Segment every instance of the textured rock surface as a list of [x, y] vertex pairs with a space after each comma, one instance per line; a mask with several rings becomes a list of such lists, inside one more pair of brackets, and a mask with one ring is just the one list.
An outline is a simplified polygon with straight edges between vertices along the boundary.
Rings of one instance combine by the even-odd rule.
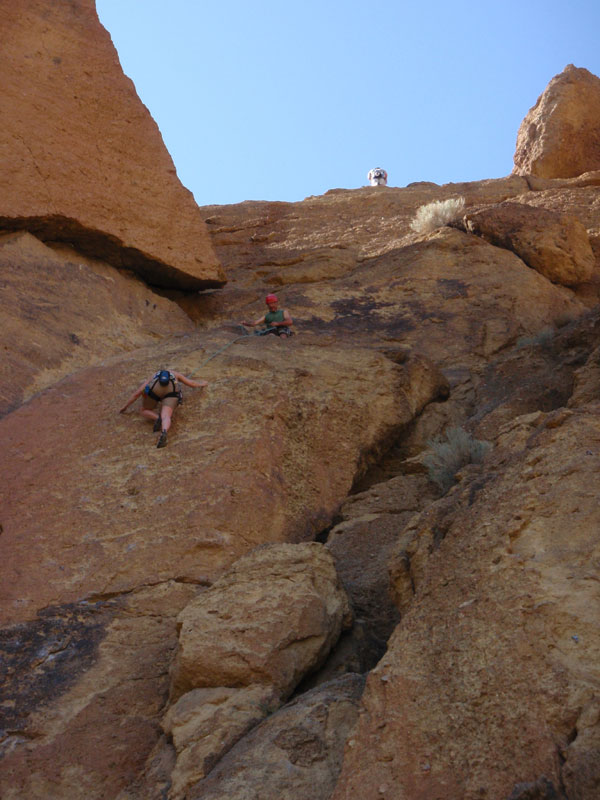
[[[89, 5], [54, 3], [42, 21], [36, 1], [12, 6], [3, 17], [8, 98], [25, 79], [48, 132], [11, 161], [26, 192], [12, 198], [11, 225], [72, 242], [70, 249], [14, 232], [1, 241], [4, 341], [11, 372], [2, 378], [6, 413], [0, 424], [4, 460], [0, 480], [0, 555], [3, 565], [0, 645], [5, 663], [0, 794], [10, 800], [164, 800], [166, 796], [330, 798], [340, 771], [343, 744], [354, 724], [362, 679], [351, 674], [324, 686], [326, 678], [373, 666], [398, 616], [390, 647], [369, 681], [359, 733], [349, 739], [338, 796], [511, 800], [558, 795], [586, 800], [598, 797], [598, 751], [597, 518], [598, 411], [600, 327], [598, 270], [574, 290], [552, 283], [516, 254], [449, 227], [420, 237], [409, 226], [420, 204], [463, 195], [466, 215], [510, 200], [532, 210], [576, 216], [600, 255], [600, 172], [556, 179], [528, 175], [464, 184], [331, 192], [299, 203], [251, 203], [201, 210], [231, 281], [219, 291], [189, 294], [173, 289], [159, 297], [116, 266], [145, 267], [145, 278], [172, 282], [179, 255], [201, 252], [161, 215], [155, 190], [164, 150], [146, 174], [137, 160], [159, 135], [137, 100], [124, 100], [135, 153], [125, 150], [119, 130], [97, 142], [89, 135], [119, 92], [134, 92], [119, 72], [110, 90], [83, 91], [112, 50]], [[229, 665], [211, 665], [213, 689], [192, 690], [167, 710], [180, 611], [210, 595], [225, 571], [258, 545], [323, 540], [336, 521], [329, 543], [358, 618], [320, 670], [297, 687], [298, 698], [276, 713], [270, 687], [222, 687]], [[133, 387], [163, 364], [211, 381], [204, 392], [187, 392], [165, 450], [157, 450], [147, 421], [116, 412]], [[452, 423], [497, 445], [484, 463], [456, 469], [456, 484], [443, 498], [427, 481], [422, 459], [429, 440]], [[285, 342], [269, 337], [246, 337], [223, 351], [240, 332], [237, 320], [262, 313], [264, 293], [276, 287], [296, 322], [297, 336]], [[121, 193], [107, 166], [111, 206], [91, 153], [107, 156], [130, 182]], [[58, 138], [55, 110], [45, 108], [49, 85], [63, 101], [71, 125]], [[91, 217], [85, 222], [47, 209], [68, 194]], [[47, 205], [36, 217], [24, 207], [38, 200], [32, 164], [40, 164]], [[80, 92], [81, 109], [69, 106], [64, 77]], [[58, 148], [60, 172], [44, 161], [47, 147]], [[20, 78], [13, 67], [20, 46], [28, 56]], [[270, 606], [256, 630], [279, 623]], [[173, 201], [171, 177], [161, 183], [167, 203]], [[279, 631], [294, 636], [311, 617]], [[1, 143], [17, 140], [10, 120]], [[95, 225], [104, 218], [127, 231]], [[71, 47], [92, 38], [84, 54]], [[64, 153], [67, 136], [77, 162]], [[303, 639], [299, 652], [319, 642]], [[390, 576], [398, 608], [391, 605]], [[162, 261], [158, 249], [173, 246]]]
[[[433, 189], [409, 189], [366, 195], [361, 192], [330, 193], [299, 208], [299, 204], [280, 204], [284, 209], [252, 204], [225, 209], [218, 218], [224, 224], [227, 215], [239, 214], [237, 226], [228, 218], [227, 232], [214, 234], [217, 251], [233, 281], [217, 298], [199, 297], [196, 312], [219, 320], [235, 306], [240, 307], [240, 317], [261, 311], [256, 298], [271, 287], [275, 275], [284, 275], [289, 267], [278, 254], [283, 246], [280, 237], [290, 236], [289, 246], [294, 248], [301, 231], [306, 234], [305, 247], [322, 246], [342, 235], [352, 247], [358, 237], [363, 239], [357, 267], [349, 267], [343, 275], [314, 284], [288, 285], [280, 294], [282, 303], [291, 309], [301, 336], [314, 334], [350, 337], [355, 341], [378, 341], [386, 346], [401, 341], [449, 369], [478, 364], [523, 334], [533, 334], [571, 310], [582, 313], [577, 300], [530, 270], [514, 253], [491, 246], [479, 238], [446, 228], [422, 238], [410, 232], [409, 223], [419, 202], [431, 200]], [[493, 203], [524, 190], [523, 184], [485, 182], [479, 188], [471, 183], [456, 187], [476, 204], [488, 197]], [[322, 223], [310, 233], [304, 229], [320, 211]], [[252, 237], [257, 229], [263, 232], [254, 252]], [[394, 239], [390, 240], [389, 222], [394, 222]], [[268, 273], [260, 264], [269, 261]], [[445, 186], [441, 195], [451, 194]]]
[[546, 178], [568, 178], [587, 172], [600, 169], [600, 132], [598, 124], [600, 117], [600, 79], [587, 70], [568, 65], [563, 72], [553, 78], [521, 124], [518, 134], [514, 162], [514, 173], [521, 175], [529, 174]]
[[162, 727], [172, 740], [177, 754], [177, 761], [170, 777], [171, 783], [169, 798], [183, 797], [188, 787], [203, 779], [227, 751], [245, 734], [258, 724], [268, 713], [276, 710], [280, 703], [276, 694], [270, 687], [258, 685], [240, 689], [223, 688], [197, 689], [183, 695], [177, 703], [171, 707], [162, 722]]
[[0, 770], [0, 794], [8, 800], [19, 800], [24, 797], [99, 800], [117, 797], [121, 789], [135, 781], [158, 737], [157, 727], [168, 691], [168, 669], [176, 643], [175, 614], [195, 595], [196, 587], [171, 581], [155, 587], [141, 587], [126, 595], [95, 602], [84, 602], [44, 609], [35, 620], [4, 627], [0, 636], [3, 660], [9, 669], [2, 677], [3, 717]]
[[0, 157], [3, 167], [3, 190], [0, 199], [0, 229], [26, 229], [45, 240], [75, 242], [79, 249], [116, 266], [133, 268], [151, 284], [192, 288], [220, 285], [225, 279], [191, 193], [182, 186], [154, 121], [139, 99], [131, 81], [124, 76], [109, 35], [98, 21], [93, 0], [58, 3], [47, 0], [16, 0], [4, 7], [0, 23], [2, 91], [0, 98]]
[[597, 630], [598, 598], [595, 578], [600, 550], [600, 520], [595, 477], [600, 464], [600, 420], [597, 403], [572, 412], [563, 410], [521, 418], [504, 430], [484, 481], [459, 487], [444, 501], [435, 521], [426, 514], [419, 537], [438, 527], [425, 568], [417, 578], [415, 600], [392, 638], [387, 654], [370, 676], [364, 698], [365, 713], [354, 736], [355, 746], [347, 749], [343, 774], [333, 798], [391, 796], [416, 800], [434, 797], [506, 798], [518, 783], [534, 783], [543, 776], [558, 794], [564, 785], [567, 797], [593, 798], [600, 785], [600, 753], [597, 748], [600, 639]]
[[327, 800], [330, 796], [339, 772], [344, 743], [353, 730], [358, 715], [358, 702], [363, 686], [363, 679], [357, 675], [348, 675], [301, 696], [270, 717], [234, 748], [205, 780], [190, 789], [187, 796], [191, 800], [220, 800], [224, 797], [234, 800], [254, 800], [258, 798], [280, 798], [284, 800]]
[[491, 244], [512, 250], [527, 264], [555, 283], [572, 286], [588, 281], [594, 273], [595, 259], [586, 230], [581, 222], [575, 218], [561, 215], [556, 212], [511, 201], [468, 213], [462, 223], [467, 231], [482, 237]]
[[372, 668], [384, 652], [387, 641], [400, 618], [393, 602], [388, 570], [391, 552], [397, 541], [398, 533], [411, 517], [435, 498], [436, 492], [424, 475], [402, 475], [383, 483], [377, 484], [366, 491], [352, 496], [342, 507], [340, 514], [342, 520], [332, 530], [327, 539], [327, 546], [334, 556], [337, 571], [350, 598], [357, 620], [360, 637], [356, 643], [361, 671]]
[[332, 557], [324, 546], [315, 542], [297, 545], [281, 544], [262, 547], [240, 559], [214, 584], [183, 610], [179, 617], [179, 648], [173, 668], [173, 697], [177, 697], [193, 688], [216, 686], [248, 686], [255, 684], [272, 685], [282, 697], [287, 697], [305, 675], [320, 666], [339, 637], [342, 628], [351, 626], [351, 612], [347, 597], [338, 580]]
[[[414, 387], [407, 370], [379, 353], [354, 347], [310, 346], [299, 337], [284, 344], [275, 338], [249, 337], [200, 370], [202, 360], [232, 339], [227, 333], [188, 335], [82, 371], [51, 388], [0, 421], [1, 436], [12, 457], [4, 466], [0, 490], [5, 510], [0, 542], [7, 578], [2, 587], [3, 619], [13, 621], [32, 619], [37, 608], [130, 591], [135, 587], [174, 579], [199, 583], [211, 582], [240, 555], [264, 542], [309, 540], [328, 524], [359, 473], [377, 454], [377, 448], [409, 422], [437, 392], [437, 373], [426, 383], [421, 369]], [[192, 375], [200, 373], [211, 382], [206, 394], [190, 392], [175, 421], [169, 447], [158, 452], [149, 424], [136, 414], [118, 416], [118, 409], [133, 388], [164, 362]]]
[[172, 303], [149, 290], [140, 280], [66, 247], [50, 248], [28, 233], [15, 233], [0, 236], [0, 271], [2, 275], [0, 290], [0, 325], [3, 331], [4, 369], [0, 377], [0, 414], [5, 413], [44, 388], [77, 370], [137, 347], [151, 346], [157, 339], [170, 335], [189, 333], [195, 329], [188, 317]]

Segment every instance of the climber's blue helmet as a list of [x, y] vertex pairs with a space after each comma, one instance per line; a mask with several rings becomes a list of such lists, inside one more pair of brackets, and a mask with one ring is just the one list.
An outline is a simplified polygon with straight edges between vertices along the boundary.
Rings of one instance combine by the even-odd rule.
[[171, 379], [169, 371], [165, 370], [160, 370], [158, 377], [158, 381], [161, 386], [167, 386]]

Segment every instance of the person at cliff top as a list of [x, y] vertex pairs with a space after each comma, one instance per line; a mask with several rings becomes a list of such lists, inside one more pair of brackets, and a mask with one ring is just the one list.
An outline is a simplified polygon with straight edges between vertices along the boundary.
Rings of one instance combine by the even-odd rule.
[[292, 335], [291, 326], [293, 325], [293, 321], [287, 309], [278, 309], [278, 299], [274, 294], [270, 294], [264, 299], [269, 310], [261, 317], [253, 322], [244, 321], [241, 324], [245, 326], [253, 326], [264, 325], [263, 333], [273, 333], [281, 337], [286, 338]]
[[387, 185], [387, 179], [388, 177], [387, 172], [383, 169], [379, 167], [369, 170], [368, 176], [367, 176], [371, 186], [383, 185]]
[[[207, 381], [195, 381], [176, 371], [158, 370], [149, 381], [144, 381], [134, 392], [123, 406], [118, 413], [124, 413], [130, 405], [143, 395], [142, 406], [139, 413], [147, 419], [154, 422], [153, 432], [161, 432], [156, 447], [161, 448], [167, 445], [167, 434], [171, 426], [172, 416], [177, 405], [182, 402], [182, 392], [178, 385], [179, 381], [184, 385], [196, 388], [202, 388], [208, 385]], [[158, 412], [156, 410], [160, 404]]]

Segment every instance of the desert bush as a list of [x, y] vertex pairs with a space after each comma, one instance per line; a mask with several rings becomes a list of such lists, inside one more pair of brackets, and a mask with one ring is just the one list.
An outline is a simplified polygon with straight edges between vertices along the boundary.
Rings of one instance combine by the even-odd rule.
[[423, 461], [428, 471], [429, 480], [435, 483], [445, 494], [455, 481], [455, 475], [461, 468], [470, 463], [480, 463], [491, 447], [490, 443], [476, 439], [462, 428], [458, 427], [451, 427], [446, 431], [445, 436], [428, 441], [429, 452], [425, 456]]
[[537, 333], [531, 336], [523, 336], [518, 338], [515, 346], [519, 349], [531, 346], [547, 346], [553, 339], [555, 331], [551, 326], [546, 326]]
[[435, 201], [419, 207], [410, 226], [416, 233], [428, 233], [447, 224], [456, 218], [463, 209], [465, 202], [464, 197], [458, 197], [439, 201]]

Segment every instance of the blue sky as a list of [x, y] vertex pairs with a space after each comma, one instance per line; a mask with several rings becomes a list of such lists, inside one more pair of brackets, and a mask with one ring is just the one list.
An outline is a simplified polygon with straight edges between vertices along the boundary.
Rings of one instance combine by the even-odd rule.
[[455, 182], [500, 177], [511, 173], [518, 126], [551, 78], [571, 62], [600, 76], [600, 0], [497, 0], [430, 0], [426, 3], [385, 0], [254, 0], [253, 4], [242, 0], [95, 0], [100, 20], [110, 33], [124, 69], [156, 121], [182, 181], [200, 205], [236, 203], [245, 200], [300, 200], [332, 189], [365, 186], [368, 169], [380, 165], [388, 171], [390, 186], [404, 186], [413, 181]]

